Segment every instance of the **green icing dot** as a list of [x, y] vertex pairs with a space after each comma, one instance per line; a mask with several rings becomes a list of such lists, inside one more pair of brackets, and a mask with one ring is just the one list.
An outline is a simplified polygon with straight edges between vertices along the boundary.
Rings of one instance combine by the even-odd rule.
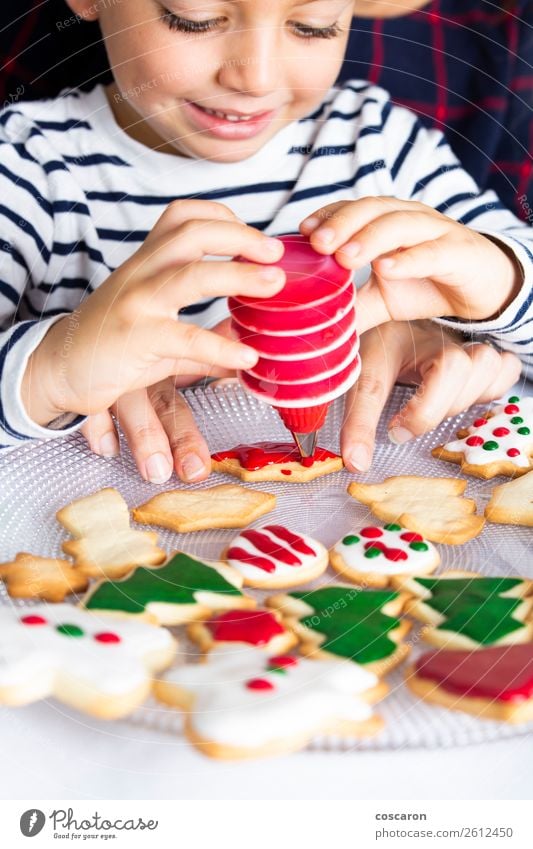
[[409, 547], [414, 550], [417, 551], [423, 552], [428, 550], [428, 546], [426, 543], [422, 542], [416, 542], [416, 541], [409, 544]]
[[384, 528], [389, 531], [393, 531], [397, 532], [402, 530], [402, 528], [400, 525], [393, 523], [389, 523], [384, 525]]
[[283, 675], [285, 675], [287, 671], [285, 668], [273, 666], [269, 666], [268, 671], [268, 672]]
[[512, 396], [508, 398], [508, 403], [512, 403], [515, 404], [519, 402], [520, 400], [519, 396]]
[[523, 419], [523, 418], [519, 416], [515, 416], [511, 418], [510, 421], [513, 424], [522, 424], [524, 420]]
[[374, 547], [370, 547], [367, 551], [366, 549], [364, 556], [369, 559], [374, 558], [380, 556], [382, 552], [381, 551], [380, 549]]
[[518, 428], [517, 433], [523, 435], [530, 435], [530, 428], [523, 426], [525, 427], [522, 427]]
[[498, 449], [499, 447], [498, 443], [495, 441], [486, 441], [482, 446], [484, 450], [490, 451]]
[[342, 543], [347, 546], [355, 544], [359, 542], [360, 540], [359, 536], [355, 535], [348, 535], [343, 538]]
[[84, 631], [78, 626], [74, 624], [65, 623], [57, 626], [56, 629], [59, 633], [65, 636], [72, 637], [80, 637], [84, 636]]

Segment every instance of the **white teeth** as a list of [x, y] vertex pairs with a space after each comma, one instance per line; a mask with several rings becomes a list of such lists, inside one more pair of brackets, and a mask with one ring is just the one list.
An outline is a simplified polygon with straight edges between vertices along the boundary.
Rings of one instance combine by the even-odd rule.
[[233, 122], [246, 121], [250, 120], [252, 116], [240, 116], [232, 115], [225, 113], [221, 111], [210, 109], [204, 107], [200, 107], [203, 111], [207, 113], [224, 119]]

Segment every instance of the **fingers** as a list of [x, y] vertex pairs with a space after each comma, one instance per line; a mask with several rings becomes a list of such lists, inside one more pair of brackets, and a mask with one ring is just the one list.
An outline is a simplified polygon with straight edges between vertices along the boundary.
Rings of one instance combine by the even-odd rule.
[[170, 449], [173, 463], [176, 472], [183, 481], [191, 483], [205, 479], [211, 471], [211, 461], [208, 447], [196, 425], [192, 412], [183, 397], [176, 391], [173, 380], [169, 379], [151, 387], [148, 391], [150, 400], [156, 415], [165, 432]]
[[82, 426], [80, 430], [87, 440], [89, 446], [93, 452], [103, 457], [112, 457], [120, 454], [120, 446], [113, 419], [110, 412], [106, 411], [101, 413], [90, 416]]
[[165, 235], [173, 232], [182, 224], [191, 219], [206, 219], [228, 221], [244, 224], [233, 212], [230, 208], [221, 203], [213, 201], [193, 199], [182, 199], [171, 202], [161, 215], [147, 237], [144, 244], [153, 242]]
[[[257, 363], [258, 355], [255, 350], [241, 343], [191, 324], [186, 324], [170, 319], [166, 322], [157, 323], [157, 331], [150, 335], [153, 353], [166, 362], [164, 364], [166, 375], [188, 375], [194, 373], [195, 369], [191, 367], [191, 360], [201, 365], [203, 373], [216, 376], [218, 370], [222, 369], [231, 371], [250, 368]], [[187, 351], [187, 356], [183, 357], [183, 351]]]
[[384, 328], [370, 331], [361, 339], [362, 372], [356, 384], [346, 397], [344, 421], [341, 436], [341, 451], [345, 465], [350, 471], [357, 472], [366, 471], [370, 466], [373, 455], [376, 429], [384, 406], [401, 368], [404, 346], [409, 343], [409, 332], [406, 325], [391, 323]]
[[[506, 394], [508, 390], [519, 381], [522, 369], [522, 364], [518, 357], [509, 352], [499, 352], [489, 345], [481, 343], [475, 343], [463, 347], [473, 362], [471, 385], [460, 391], [454, 402], [448, 415], [454, 415], [474, 403], [487, 403], [495, 400]], [[486, 377], [484, 381], [482, 375]]]
[[165, 483], [171, 477], [173, 470], [173, 461], [168, 439], [163, 426], [154, 410], [145, 389], [140, 389], [123, 395], [114, 406], [115, 414], [123, 431], [140, 473], [144, 479], [155, 484]]

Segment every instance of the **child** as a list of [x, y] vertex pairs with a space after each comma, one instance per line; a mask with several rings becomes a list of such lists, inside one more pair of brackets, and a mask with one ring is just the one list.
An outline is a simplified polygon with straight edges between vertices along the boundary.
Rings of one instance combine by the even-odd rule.
[[[5, 331], [0, 341], [1, 440], [5, 445], [36, 437], [50, 437], [81, 427], [84, 415], [94, 416], [102, 454], [114, 453], [116, 441], [108, 409], [117, 411], [143, 476], [157, 483], [167, 480], [174, 466], [184, 480], [199, 480], [208, 474], [208, 454], [191, 421], [178, 418], [174, 375], [218, 374], [256, 362], [250, 349], [194, 325], [213, 326], [227, 314], [222, 294], [272, 295], [284, 284], [281, 275], [253, 264], [280, 258], [280, 243], [262, 234], [303, 231], [315, 247], [353, 270], [372, 264], [371, 278], [359, 293], [359, 332], [387, 323], [437, 316], [456, 316], [441, 323], [471, 334], [491, 334], [506, 350], [530, 351], [528, 324], [532, 317], [533, 235], [489, 193], [480, 194], [438, 133], [422, 129], [412, 114], [392, 107], [384, 92], [358, 80], [331, 91], [341, 63], [354, 5], [346, 0], [243, 0], [130, 0], [126, 3], [68, 0], [74, 14], [99, 21], [116, 82], [107, 90], [97, 87], [88, 95], [68, 90], [58, 100], [14, 105], [1, 114], [0, 177], [3, 249], [0, 285]], [[350, 437], [349, 419], [343, 433], [343, 454], [349, 468], [361, 468], [359, 434]], [[456, 372], [456, 395], [468, 382], [477, 396], [500, 392], [476, 388], [479, 369], [473, 359], [472, 373]], [[400, 372], [411, 355], [412, 340], [399, 333], [394, 369]], [[517, 376], [514, 358], [508, 353], [497, 360], [506, 386]], [[206, 262], [205, 257], [243, 255], [251, 263]], [[421, 338], [415, 369], [422, 374], [428, 343]]]

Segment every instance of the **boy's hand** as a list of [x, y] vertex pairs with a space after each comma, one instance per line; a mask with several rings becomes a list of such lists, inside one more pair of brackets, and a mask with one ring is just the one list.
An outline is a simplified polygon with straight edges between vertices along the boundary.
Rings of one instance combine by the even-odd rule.
[[350, 471], [366, 471], [370, 466], [374, 448], [376, 428], [389, 395], [396, 381], [417, 385], [418, 389], [404, 407], [388, 422], [389, 438], [398, 445], [433, 429], [446, 417], [455, 415], [476, 403], [487, 403], [502, 396], [520, 378], [521, 361], [509, 352], [500, 353], [489, 345], [480, 343], [465, 345], [458, 335], [430, 322], [390, 322], [366, 332], [361, 339], [362, 371], [358, 381], [345, 398], [345, 417], [341, 437], [342, 454], [345, 464]]
[[[235, 295], [272, 296], [282, 288], [286, 277], [281, 269], [252, 264], [279, 260], [283, 252], [283, 244], [238, 221], [230, 210], [218, 203], [193, 200], [173, 203], [167, 208], [139, 250], [82, 303], [76, 313], [76, 324], [69, 315], [55, 323], [30, 358], [22, 386], [22, 398], [29, 416], [38, 423], [45, 425], [64, 411], [88, 415], [105, 412], [123, 395], [156, 384], [170, 376], [208, 373], [213, 365], [225, 369], [248, 368], [256, 363], [257, 355], [253, 349], [236, 341], [178, 320], [177, 310], [206, 298]], [[206, 255], [243, 256], [251, 263], [228, 261], [203, 261]]]
[[369, 281], [358, 291], [358, 328], [360, 333], [388, 321], [453, 316], [472, 321], [491, 318], [501, 312], [518, 293], [522, 280], [520, 267], [504, 250], [488, 238], [418, 202], [403, 201], [388, 197], [368, 197], [360, 200], [339, 202], [325, 206], [303, 221], [300, 226], [301, 233], [309, 237], [314, 248], [322, 254], [333, 254], [342, 266], [355, 270], [371, 263], [372, 271]]

